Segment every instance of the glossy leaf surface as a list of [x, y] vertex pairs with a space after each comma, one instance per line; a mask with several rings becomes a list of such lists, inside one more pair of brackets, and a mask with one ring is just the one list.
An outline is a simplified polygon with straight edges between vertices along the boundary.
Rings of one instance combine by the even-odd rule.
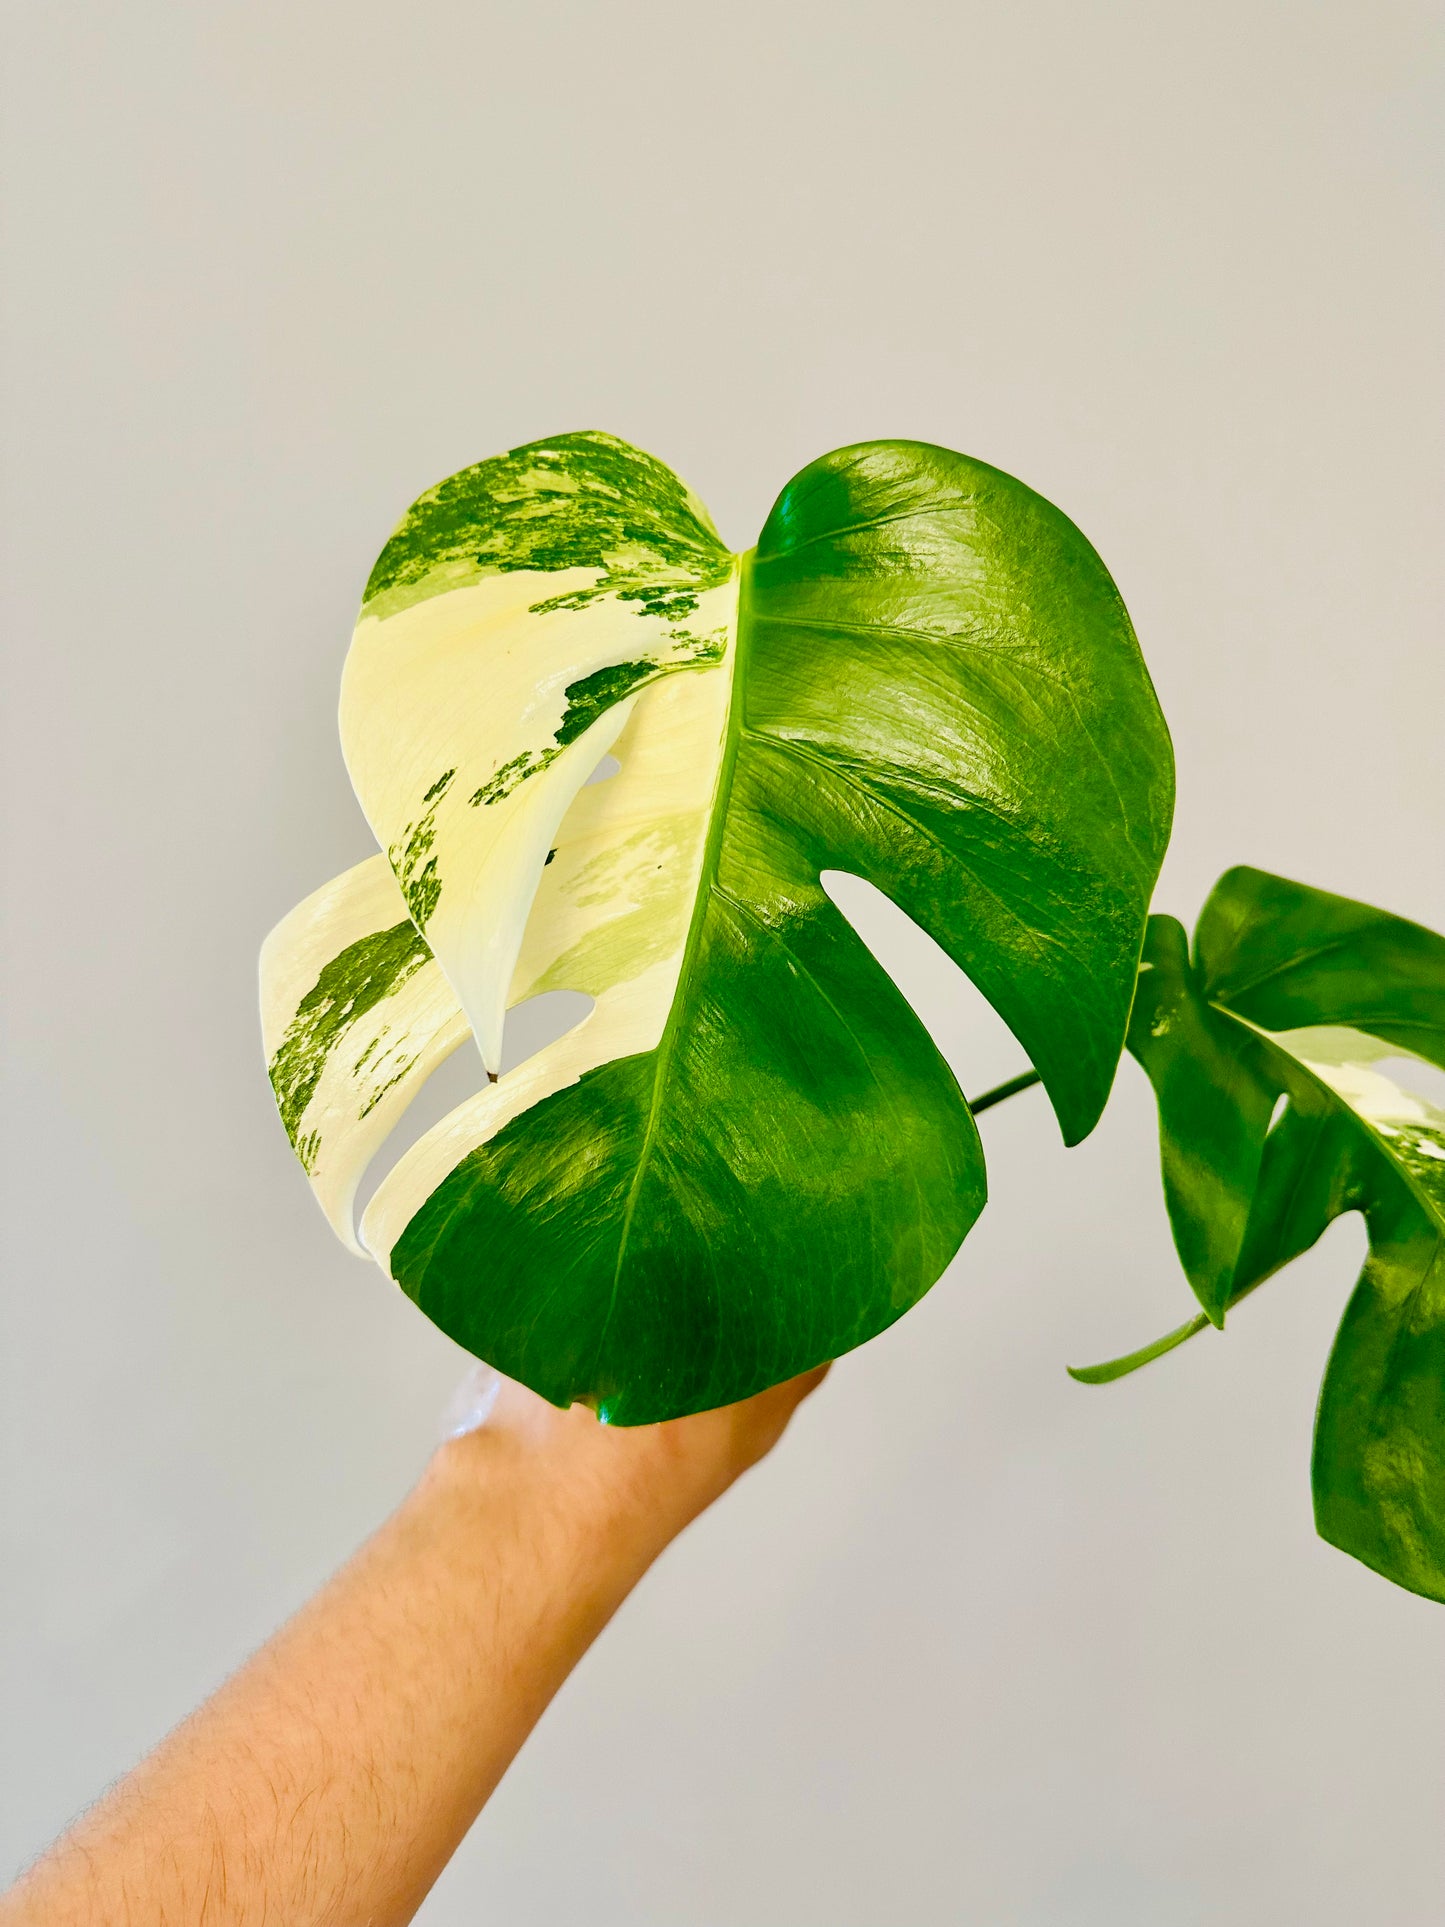
[[1151, 1078], [1159, 1105], [1165, 1190], [1176, 1246], [1205, 1315], [1137, 1355], [1078, 1375], [1099, 1382], [1148, 1361], [1203, 1328], [1314, 1243], [1337, 1215], [1360, 1210], [1369, 1229], [1370, 1255], [1339, 1329], [1321, 1390], [1314, 1449], [1314, 1507], [1321, 1536], [1407, 1587], [1445, 1599], [1445, 1114], [1428, 1097], [1428, 1063], [1445, 1064], [1445, 939], [1403, 919], [1254, 870], [1239, 869], [1221, 879], [1200, 917], [1192, 960], [1181, 928], [1172, 918], [1152, 916], [1128, 1045]]
[[[518, 450], [452, 478], [413, 507], [374, 571], [346, 670], [341, 717], [349, 770], [394, 873], [395, 898], [372, 907], [373, 942], [409, 919], [422, 947], [393, 1001], [352, 990], [341, 1018], [299, 965], [273, 999], [273, 1078], [286, 1113], [287, 1068], [313, 1036], [343, 1037], [307, 1111], [290, 1098], [294, 1139], [338, 1172], [364, 1156], [345, 1092], [377, 1021], [409, 1022], [396, 996], [447, 982], [453, 1001], [424, 1048], [435, 1056], [464, 1022], [495, 1071], [506, 1005], [545, 989], [578, 989], [596, 1000], [587, 1019], [444, 1119], [382, 1181], [361, 1239], [433, 1319], [470, 1349], [559, 1402], [584, 1397], [615, 1422], [639, 1423], [742, 1397], [873, 1336], [929, 1288], [984, 1203], [982, 1155], [965, 1101], [922, 1025], [821, 887], [821, 871], [849, 870], [882, 888], [970, 973], [1030, 1053], [1071, 1143], [1091, 1129], [1107, 1096], [1125, 1029], [1147, 901], [1166, 840], [1173, 785], [1167, 738], [1121, 602], [1100, 561], [1070, 522], [1018, 482], [968, 458], [916, 443], [872, 443], [816, 462], [783, 491], [752, 554], [730, 556], [695, 498], [662, 465], [608, 437], [579, 434]], [[582, 787], [608, 750], [620, 772]], [[278, 932], [267, 969], [278, 974], [291, 942]]]

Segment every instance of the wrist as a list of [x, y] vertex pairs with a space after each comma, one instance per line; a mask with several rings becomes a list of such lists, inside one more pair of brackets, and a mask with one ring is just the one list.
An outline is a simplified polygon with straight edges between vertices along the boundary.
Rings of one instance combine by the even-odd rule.
[[471, 1530], [508, 1533], [526, 1542], [536, 1554], [588, 1572], [610, 1587], [618, 1580], [630, 1585], [706, 1502], [665, 1458], [636, 1432], [620, 1434], [601, 1425], [582, 1407], [564, 1413], [538, 1402], [533, 1424], [493, 1423], [447, 1440], [435, 1451], [420, 1488], [457, 1512]]

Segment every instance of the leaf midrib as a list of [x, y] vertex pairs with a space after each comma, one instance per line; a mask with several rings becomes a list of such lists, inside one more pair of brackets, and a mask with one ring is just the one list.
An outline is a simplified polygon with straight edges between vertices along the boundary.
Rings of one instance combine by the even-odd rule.
[[1227, 983], [1227, 993], [1233, 997], [1243, 997], [1270, 983], [1310, 964], [1347, 948], [1377, 925], [1366, 925], [1363, 929], [1346, 932], [1257, 971], [1254, 976]]
[[738, 588], [726, 722], [717, 775], [709, 805], [710, 818], [691, 914], [670, 1009], [654, 1055], [653, 1075], [647, 1120], [623, 1211], [608, 1306], [599, 1331], [592, 1376], [595, 1383], [620, 1292], [621, 1276], [641, 1187], [650, 1165], [667, 1074], [675, 1047], [685, 1000], [683, 993], [693, 965], [714, 884], [735, 769], [741, 728], [738, 696], [742, 678], [747, 626], [745, 613], [753, 550], [736, 557]]

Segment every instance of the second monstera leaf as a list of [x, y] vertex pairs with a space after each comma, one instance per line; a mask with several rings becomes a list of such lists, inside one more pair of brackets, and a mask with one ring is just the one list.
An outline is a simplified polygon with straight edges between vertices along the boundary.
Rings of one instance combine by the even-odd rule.
[[[1127, 1023], [1147, 904], [1168, 833], [1173, 780], [1167, 737], [1121, 601], [1099, 559], [1070, 521], [1014, 479], [947, 450], [903, 441], [844, 449], [801, 472], [775, 504], [755, 551], [729, 554], [700, 504], [662, 464], [608, 436], [578, 433], [524, 447], [453, 476], [414, 504], [372, 572], [344, 678], [341, 727], [350, 775], [384, 852], [303, 903], [269, 938], [263, 957], [263, 1012], [273, 1082], [288, 1132], [337, 1231], [355, 1245], [351, 1206], [361, 1171], [427, 1074], [470, 1032], [496, 1074], [506, 1008], [550, 988], [587, 992], [595, 1007], [578, 1027], [484, 1089], [421, 1139], [379, 1186], [359, 1241], [453, 1338], [558, 1403], [583, 1398], [614, 1422], [641, 1423], [738, 1399], [858, 1344], [891, 1323], [937, 1279], [985, 1201], [983, 1162], [968, 1106], [922, 1025], [828, 896], [821, 873], [846, 870], [876, 884], [940, 943], [992, 1001], [1037, 1066], [1069, 1143], [1091, 1130], [1108, 1093]], [[609, 751], [619, 773], [583, 787]]]
[[1371, 1250], [1332, 1349], [1317, 1413], [1313, 1473], [1316, 1518], [1322, 1537], [1411, 1590], [1445, 1600], [1445, 1112], [1430, 1097], [1430, 1066], [1445, 1066], [1445, 938], [1387, 912], [1252, 869], [1239, 867], [1223, 876], [1200, 914], [1192, 955], [1176, 920], [1152, 916], [1128, 1044], [1154, 1084], [1159, 1109], [1165, 1194], [1177, 1248], [1203, 1312], [1143, 1352], [1074, 1375], [1096, 1382], [1117, 1378], [1202, 1331], [1315, 1241], [1338, 1215], [1357, 1210], [1365, 1217]]

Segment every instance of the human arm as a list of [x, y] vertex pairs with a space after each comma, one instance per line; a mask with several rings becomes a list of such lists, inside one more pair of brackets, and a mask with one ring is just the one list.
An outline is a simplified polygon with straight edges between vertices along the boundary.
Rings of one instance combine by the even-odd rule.
[[311, 1927], [391, 1927], [409, 1921], [562, 1681], [667, 1542], [776, 1442], [796, 1406], [821, 1378], [821, 1370], [731, 1407], [632, 1431], [604, 1427], [580, 1406], [560, 1413], [507, 1381], [484, 1425], [442, 1445], [402, 1506], [313, 1600], [44, 1856], [0, 1904], [0, 1927]]

